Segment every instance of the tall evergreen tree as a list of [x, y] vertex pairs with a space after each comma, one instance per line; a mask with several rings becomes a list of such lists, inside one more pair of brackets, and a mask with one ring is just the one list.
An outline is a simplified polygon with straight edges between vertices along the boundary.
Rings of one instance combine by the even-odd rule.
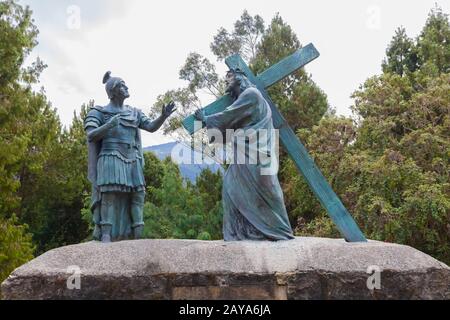
[[[23, 170], [32, 171], [38, 171], [42, 165], [43, 159], [40, 154], [40, 146], [35, 143], [42, 140], [33, 136], [33, 132], [39, 124], [32, 128], [31, 124], [43, 119], [42, 115], [51, 112], [42, 92], [36, 93], [31, 90], [31, 85], [37, 82], [40, 73], [45, 66], [39, 59], [27, 67], [23, 65], [26, 58], [37, 43], [36, 39], [38, 32], [31, 17], [31, 10], [27, 7], [23, 7], [14, 1], [10, 0], [0, 2], [0, 143], [0, 283], [13, 270], [33, 257], [34, 247], [31, 241], [31, 236], [27, 231], [27, 226], [23, 226], [15, 214], [20, 214], [21, 200], [19, 191], [23, 177]], [[35, 151], [31, 155], [30, 151]]]
[[[26, 58], [37, 43], [36, 39], [38, 32], [31, 17], [31, 11], [28, 7], [24, 7], [11, 0], [0, 2], [0, 131], [0, 216], [10, 216], [20, 205], [20, 198], [17, 191], [20, 186], [20, 172], [23, 168], [23, 162], [32, 146], [32, 129], [30, 125], [39, 118], [42, 112], [48, 108], [47, 103], [42, 93], [36, 93], [31, 90], [31, 85], [37, 82], [40, 73], [45, 66], [38, 58], [32, 65], [27, 67], [22, 65]], [[33, 165], [40, 167], [39, 162]]]
[[383, 72], [387, 73], [388, 72], [395, 73], [402, 76], [407, 72], [414, 72], [418, 67], [418, 58], [417, 49], [414, 44], [413, 40], [407, 36], [405, 28], [401, 27], [396, 30], [396, 31], [394, 36], [386, 51], [386, 59], [383, 61], [382, 66]]
[[417, 45], [420, 64], [435, 68], [438, 73], [446, 73], [450, 72], [450, 30], [448, 14], [444, 13], [441, 8], [436, 6], [429, 14], [425, 25], [417, 40]]
[[[301, 69], [288, 77], [268, 90], [270, 96], [295, 132], [299, 128], [310, 128], [319, 121], [322, 117], [329, 109], [327, 98], [325, 94], [312, 80], [311, 76]], [[271, 66], [302, 47], [296, 35], [289, 25], [277, 14], [272, 20], [270, 25], [265, 31], [260, 42], [257, 47], [257, 53], [254, 59], [250, 61], [250, 67], [255, 74], [260, 73]]]

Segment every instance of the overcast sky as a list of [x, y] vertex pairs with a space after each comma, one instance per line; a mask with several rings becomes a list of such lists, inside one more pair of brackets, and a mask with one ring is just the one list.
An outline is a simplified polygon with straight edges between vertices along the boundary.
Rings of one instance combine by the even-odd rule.
[[[64, 125], [70, 124], [74, 110], [79, 110], [80, 105], [92, 99], [101, 106], [108, 102], [101, 80], [106, 70], [111, 70], [114, 76], [120, 76], [127, 82], [132, 97], [126, 102], [147, 112], [158, 96], [168, 90], [184, 86], [184, 82], [178, 79], [178, 72], [190, 52], [198, 52], [217, 64], [218, 71], [225, 72], [226, 68], [222, 63], [216, 61], [209, 49], [209, 45], [220, 26], [230, 30], [245, 8], [251, 15], [260, 14], [267, 24], [277, 12], [292, 28], [303, 45], [312, 42], [322, 55], [306, 67], [313, 79], [327, 94], [330, 105], [336, 109], [338, 114], [350, 115], [351, 95], [366, 78], [381, 72], [381, 62], [385, 54], [385, 50], [397, 27], [404, 26], [409, 36], [416, 37], [422, 28], [430, 10], [436, 2], [445, 12], [449, 12], [450, 1], [436, 0], [409, 1], [405, 0], [345, 0], [339, 1], [311, 0], [307, 1], [281, 0], [264, 1], [260, 0], [193, 1], [171, 0], [157, 1], [135, 0], [23, 0], [19, 3], [28, 4], [33, 11], [35, 22], [40, 31], [39, 42], [30, 59], [35, 59], [38, 55], [48, 66], [41, 77], [41, 84], [45, 89], [49, 99], [56, 108]], [[144, 133], [144, 145], [160, 144], [172, 140], [159, 133]], [[203, 101], [205, 105], [212, 101]]]

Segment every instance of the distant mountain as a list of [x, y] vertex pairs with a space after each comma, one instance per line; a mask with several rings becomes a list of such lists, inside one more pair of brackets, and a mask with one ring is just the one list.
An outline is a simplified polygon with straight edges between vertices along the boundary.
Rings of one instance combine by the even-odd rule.
[[[145, 151], [152, 152], [161, 160], [162, 160], [168, 157], [171, 157], [172, 151], [175, 147], [180, 148], [183, 155], [189, 155], [193, 160], [195, 155], [200, 156], [198, 152], [185, 145], [181, 144], [177, 142], [171, 142], [163, 144], [160, 145], [150, 146], [143, 149], [145, 153]], [[223, 172], [223, 168], [218, 164], [216, 163], [211, 165], [205, 164], [179, 164], [179, 166], [182, 177], [195, 183], [196, 178], [200, 173], [203, 169], [208, 168], [213, 172], [217, 172], [219, 170]]]

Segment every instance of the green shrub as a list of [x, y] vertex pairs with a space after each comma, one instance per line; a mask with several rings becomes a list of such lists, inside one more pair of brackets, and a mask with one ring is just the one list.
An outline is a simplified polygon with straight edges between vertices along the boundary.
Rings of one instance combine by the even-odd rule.
[[32, 243], [32, 236], [27, 231], [27, 225], [19, 225], [15, 216], [11, 218], [9, 219], [0, 219], [0, 282], [4, 281], [14, 269], [27, 262], [33, 258], [33, 253], [35, 249]]

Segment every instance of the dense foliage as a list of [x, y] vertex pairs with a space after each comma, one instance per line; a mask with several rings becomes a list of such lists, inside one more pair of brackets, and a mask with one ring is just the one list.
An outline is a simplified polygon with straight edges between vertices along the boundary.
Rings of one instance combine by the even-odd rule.
[[214, 173], [206, 168], [197, 178], [195, 184], [183, 181], [178, 168], [169, 158], [162, 161], [158, 160], [152, 153], [145, 153], [146, 168], [144, 173], [146, 180], [151, 182], [147, 186], [147, 200], [144, 210], [145, 231], [144, 235], [149, 238], [180, 238], [208, 240], [221, 238], [222, 209], [221, 204], [221, 190], [222, 178], [220, 172]]
[[80, 242], [88, 235], [88, 225], [82, 220], [80, 211], [83, 206], [83, 198], [89, 186], [85, 177], [87, 159], [84, 132], [81, 118], [75, 115], [70, 129], [63, 129], [55, 110], [48, 101], [43, 90], [36, 92], [31, 87], [39, 82], [39, 75], [46, 66], [38, 59], [29, 66], [24, 67], [24, 61], [37, 43], [36, 39], [38, 32], [31, 17], [31, 11], [13, 1], [1, 1], [0, 6], [0, 186], [0, 224], [1, 228], [0, 243], [0, 279], [13, 269], [33, 257], [34, 252], [39, 254], [49, 249], [63, 245]]
[[[432, 10], [419, 37], [414, 40], [407, 38], [404, 29], [398, 29], [387, 50], [387, 57], [383, 62], [383, 74], [369, 78], [353, 95], [355, 119], [330, 116], [324, 117], [319, 124], [311, 129], [301, 129], [298, 133], [332, 185], [367, 236], [372, 239], [408, 244], [449, 263], [450, 259], [450, 187], [449, 172], [450, 150], [450, 76], [449, 72], [450, 32], [448, 17], [438, 8]], [[285, 189], [285, 196], [295, 202], [295, 209], [290, 211], [291, 217], [297, 220], [297, 232], [304, 235], [337, 236], [337, 231], [304, 182], [295, 173], [295, 168], [291, 162], [284, 170], [283, 175], [291, 177]]]
[[18, 225], [16, 216], [14, 216], [9, 219], [0, 218], [0, 283], [17, 267], [30, 260], [33, 256], [34, 247], [32, 245], [31, 234], [27, 233], [27, 225]]

